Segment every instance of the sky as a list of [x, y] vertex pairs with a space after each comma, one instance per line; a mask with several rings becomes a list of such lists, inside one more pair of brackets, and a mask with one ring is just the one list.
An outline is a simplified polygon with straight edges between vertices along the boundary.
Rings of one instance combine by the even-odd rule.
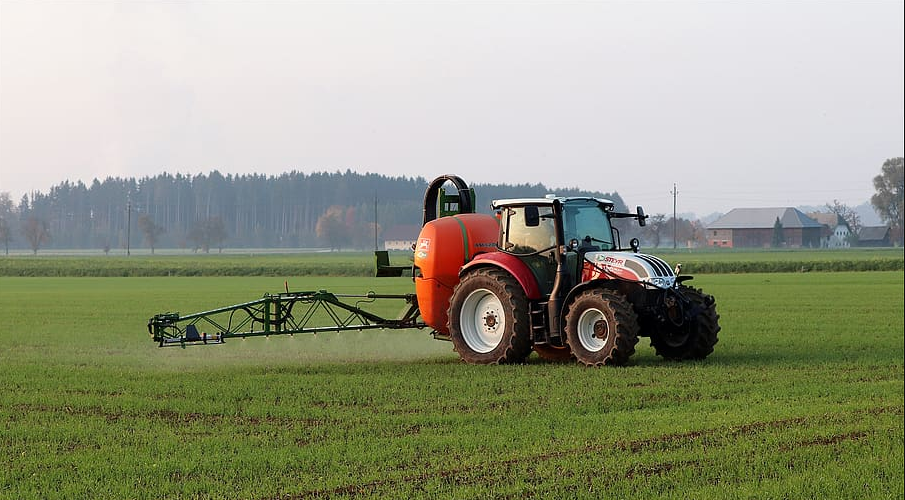
[[619, 194], [629, 206], [643, 205], [647, 213], [672, 213], [674, 185], [677, 211], [701, 216], [734, 208], [865, 203], [875, 191], [871, 181], [887, 158], [903, 156], [905, 131], [903, 1], [399, 1], [315, 2], [293, 1], [0, 1], [0, 189], [14, 199], [64, 182], [173, 173], [278, 174], [289, 171], [355, 171], [431, 179], [440, 174], [457, 174], [470, 183], [542, 183], [553, 189], [571, 187]]

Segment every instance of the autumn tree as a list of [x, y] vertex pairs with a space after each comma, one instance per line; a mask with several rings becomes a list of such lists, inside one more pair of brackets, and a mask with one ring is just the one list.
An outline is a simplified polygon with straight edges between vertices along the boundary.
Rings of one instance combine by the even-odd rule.
[[880, 218], [889, 225], [895, 239], [900, 242], [902, 241], [903, 223], [903, 198], [905, 198], [905, 173], [903, 156], [885, 160], [881, 170], [881, 174], [876, 176], [873, 181], [876, 192], [871, 198], [871, 203]]
[[380, 227], [373, 222], [364, 222], [359, 215], [360, 210], [354, 207], [347, 207], [345, 210], [344, 221], [349, 238], [349, 244], [354, 248], [360, 250], [366, 250], [370, 246], [375, 244], [375, 235], [379, 234]]
[[351, 240], [351, 230], [346, 222], [346, 217], [347, 211], [343, 206], [333, 205], [326, 210], [318, 219], [316, 225], [316, 233], [319, 238], [327, 243], [331, 250], [341, 250], [343, 246], [347, 246]]
[[143, 214], [138, 219], [137, 223], [139, 230], [143, 233], [145, 241], [147, 242], [151, 250], [151, 254], [154, 254], [155, 247], [160, 237], [165, 231], [163, 227], [156, 224], [150, 216]]
[[706, 228], [703, 223], [699, 220], [695, 220], [689, 222], [691, 233], [691, 240], [696, 247], [703, 247], [707, 246], [706, 232]]
[[29, 244], [34, 254], [36, 255], [38, 250], [44, 244], [50, 241], [50, 235], [48, 225], [45, 220], [33, 216], [28, 218], [22, 228], [22, 232]]

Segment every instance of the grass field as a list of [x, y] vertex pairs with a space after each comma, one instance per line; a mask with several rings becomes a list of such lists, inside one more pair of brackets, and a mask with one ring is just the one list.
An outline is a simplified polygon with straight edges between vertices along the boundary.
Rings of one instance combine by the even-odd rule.
[[[144, 323], [155, 313], [177, 310], [184, 313], [248, 300], [283, 288], [283, 278], [252, 277], [164, 278], [0, 278], [0, 445], [5, 457], [0, 470], [0, 498], [249, 498], [253, 499], [376, 498], [903, 498], [903, 388], [903, 272], [701, 275], [691, 282], [716, 296], [723, 329], [715, 353], [703, 362], [675, 363], [659, 360], [643, 339], [630, 367], [595, 369], [544, 363], [534, 357], [521, 366], [473, 366], [460, 363], [448, 343], [431, 340], [427, 331], [354, 332], [231, 341], [222, 346], [160, 349], [149, 340]], [[411, 292], [410, 279], [330, 278], [290, 278], [292, 290]]]

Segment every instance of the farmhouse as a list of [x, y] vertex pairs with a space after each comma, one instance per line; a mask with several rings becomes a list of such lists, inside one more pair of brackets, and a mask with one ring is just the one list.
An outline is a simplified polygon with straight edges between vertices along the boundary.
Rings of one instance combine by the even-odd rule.
[[774, 242], [780, 246], [790, 248], [817, 248], [821, 246], [821, 238], [824, 226], [795, 208], [787, 207], [781, 208], [736, 208], [707, 226], [706, 232], [708, 245], [714, 247], [739, 248], [762, 248], [774, 246]]
[[397, 225], [387, 229], [383, 235], [385, 250], [406, 250], [411, 251], [414, 246], [421, 228], [419, 225]]
[[824, 226], [820, 247], [825, 248], [847, 248], [851, 246], [853, 232], [843, 218], [837, 214], [833, 213], [814, 212], [807, 215]]

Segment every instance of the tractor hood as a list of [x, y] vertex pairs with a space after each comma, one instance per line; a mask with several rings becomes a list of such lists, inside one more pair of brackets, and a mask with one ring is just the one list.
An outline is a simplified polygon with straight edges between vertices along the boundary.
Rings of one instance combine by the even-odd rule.
[[666, 262], [655, 256], [638, 253], [600, 251], [586, 253], [582, 281], [588, 281], [592, 279], [623, 279], [642, 282], [657, 288], [669, 288], [675, 285], [676, 278], [675, 273]]

